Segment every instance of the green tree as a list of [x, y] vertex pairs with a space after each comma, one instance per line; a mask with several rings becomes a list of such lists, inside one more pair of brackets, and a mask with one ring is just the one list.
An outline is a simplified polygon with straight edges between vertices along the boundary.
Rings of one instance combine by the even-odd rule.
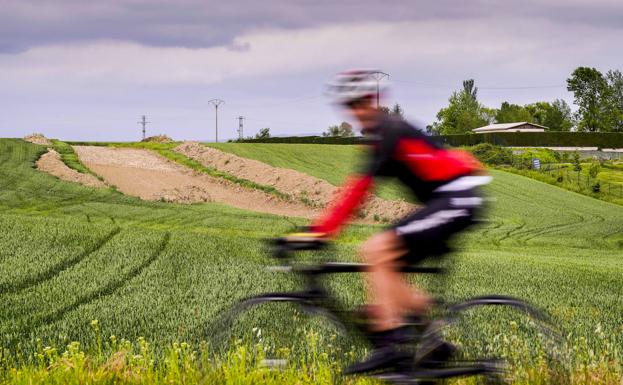
[[606, 81], [608, 85], [608, 92], [606, 96], [607, 101], [606, 102], [607, 108], [608, 122], [613, 131], [622, 132], [623, 130], [623, 74], [618, 70], [610, 70], [606, 75]]
[[534, 119], [532, 114], [528, 108], [515, 104], [511, 104], [507, 102], [503, 102], [495, 115], [495, 119], [496, 123], [505, 123], [524, 122], [528, 122], [533, 123]]
[[546, 127], [551, 131], [570, 131], [574, 124], [572, 113], [569, 105], [563, 99], [557, 99], [553, 102], [548, 104], [545, 115], [545, 117], [541, 124]]
[[350, 137], [354, 136], [353, 126], [347, 122], [343, 122], [339, 125], [330, 126], [326, 131], [321, 134], [325, 137], [333, 137], [337, 136], [346, 137]]
[[391, 111], [389, 107], [385, 106], [380, 106], [379, 108], [379, 112], [380, 111], [383, 113], [387, 115], [391, 114]]
[[573, 119], [570, 107], [563, 99], [556, 99], [553, 103], [545, 102], [538, 102], [526, 105], [523, 107], [532, 115], [532, 122], [546, 127], [550, 131], [569, 131], [573, 126]]
[[594, 68], [584, 67], [577, 67], [567, 80], [567, 89], [574, 93], [574, 102], [579, 108], [577, 112], [578, 130], [594, 132], [603, 131], [611, 131], [612, 127], [609, 123], [607, 117], [607, 109], [608, 111], [607, 98], [609, 89], [608, 83], [600, 71]]
[[549, 111], [552, 105], [548, 102], [538, 102], [524, 105], [524, 109], [529, 112], [532, 120], [531, 123], [539, 124], [540, 125], [544, 125], [544, 123], [547, 118], [548, 111]]
[[480, 104], [477, 99], [477, 88], [474, 84], [474, 79], [463, 81], [463, 90], [453, 92], [449, 99], [449, 106], [441, 109], [437, 115], [438, 122], [435, 122], [431, 127], [430, 131], [442, 134], [460, 134], [470, 132], [475, 128], [486, 125], [490, 122], [490, 111]]
[[270, 128], [262, 128], [255, 136], [256, 139], [263, 139], [268, 138], [271, 136], [270, 133]]
[[404, 111], [401, 106], [397, 103], [393, 106], [393, 107], [390, 114], [395, 117], [401, 120], [404, 120]]

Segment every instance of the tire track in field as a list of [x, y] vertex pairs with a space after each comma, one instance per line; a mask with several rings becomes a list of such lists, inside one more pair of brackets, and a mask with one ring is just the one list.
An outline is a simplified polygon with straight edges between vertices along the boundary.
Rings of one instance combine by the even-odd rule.
[[476, 224], [472, 232], [478, 235], [479, 238], [486, 238], [490, 239], [493, 244], [499, 245], [498, 234], [505, 223], [501, 221], [492, 220], [486, 220], [487, 225], [480, 224]]
[[521, 223], [516, 225], [516, 227], [512, 228], [499, 238], [497, 240], [498, 244], [510, 238], [526, 226], [526, 223], [522, 221]]
[[580, 226], [586, 227], [585, 226], [595, 223], [602, 223], [606, 220], [602, 216], [592, 213], [582, 212], [577, 210], [568, 213], [579, 219], [572, 222], [568, 222], [560, 224], [551, 225], [546, 227], [540, 227], [533, 229], [524, 233], [523, 241], [526, 242], [543, 235], [549, 235], [559, 233], [563, 230], [570, 229]]
[[514, 235], [524, 242], [537, 237], [541, 235], [547, 234], [561, 230], [565, 228], [572, 227], [581, 224], [585, 222], [585, 217], [581, 215], [570, 213], [570, 214], [575, 216], [576, 220], [571, 222], [567, 221], [562, 223], [549, 224], [545, 226], [540, 226], [530, 227], [525, 230], [515, 234]]
[[33, 277], [27, 277], [20, 281], [14, 284], [6, 284], [0, 285], [0, 294], [13, 294], [37, 285], [51, 279], [60, 273], [74, 266], [102, 247], [121, 231], [121, 227], [116, 227], [111, 232], [92, 247], [73, 257], [62, 261], [43, 272]]
[[170, 241], [170, 233], [166, 232], [157, 248], [145, 261], [130, 271], [118, 280], [110, 283], [100, 289], [85, 295], [68, 305], [49, 314], [24, 325], [17, 333], [21, 335], [32, 331], [36, 328], [44, 324], [53, 323], [59, 321], [68, 313], [78, 308], [83, 305], [91, 302], [97, 299], [111, 295], [124, 286], [131, 280], [139, 275], [146, 269], [153, 264], [162, 253]]

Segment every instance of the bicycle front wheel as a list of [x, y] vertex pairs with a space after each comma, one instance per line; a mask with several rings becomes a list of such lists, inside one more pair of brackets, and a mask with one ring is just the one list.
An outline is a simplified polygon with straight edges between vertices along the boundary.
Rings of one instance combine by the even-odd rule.
[[[270, 293], [248, 298], [238, 303], [206, 326], [205, 331], [206, 338], [213, 348], [223, 353], [231, 350], [241, 344], [262, 349], [266, 357], [281, 359], [287, 356], [303, 356], [310, 353], [310, 345], [314, 349], [320, 349], [321, 339], [335, 339], [338, 332], [341, 324], [339, 320], [321, 308], [310, 303], [309, 297], [303, 294], [291, 293]], [[322, 317], [312, 317], [318, 314]]]

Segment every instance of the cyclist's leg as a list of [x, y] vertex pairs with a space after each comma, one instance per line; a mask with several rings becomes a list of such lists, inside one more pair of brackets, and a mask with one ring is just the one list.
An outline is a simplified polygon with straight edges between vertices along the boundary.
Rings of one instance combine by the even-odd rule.
[[375, 304], [372, 320], [372, 330], [378, 331], [394, 329], [401, 326], [405, 312], [423, 313], [428, 307], [430, 303], [430, 298], [424, 291], [411, 287], [407, 282], [404, 275], [396, 270], [399, 259], [408, 252], [403, 241], [394, 231], [390, 230], [376, 235], [365, 242], [361, 248], [361, 254], [365, 262], [372, 265], [371, 272], [367, 275], [371, 300]]
[[372, 237], [362, 248], [361, 252], [364, 259], [372, 264], [370, 279], [370, 294], [376, 301], [375, 312], [378, 316], [373, 325], [376, 343], [368, 359], [350, 366], [344, 373], [359, 373], [386, 367], [406, 358], [394, 347], [405, 339], [401, 316], [407, 311], [421, 312], [426, 308], [428, 300], [422, 293], [412, 292], [401, 273], [397, 272], [399, 262], [416, 263], [429, 255], [445, 249], [446, 241], [453, 235], [463, 230], [473, 223], [475, 211], [483, 202], [474, 190], [457, 192], [446, 195], [441, 195], [427, 202], [427, 206], [399, 223], [390, 230]]

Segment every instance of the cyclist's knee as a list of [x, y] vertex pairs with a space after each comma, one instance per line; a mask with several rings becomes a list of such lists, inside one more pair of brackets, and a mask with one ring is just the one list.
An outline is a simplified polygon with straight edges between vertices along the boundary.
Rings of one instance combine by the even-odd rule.
[[394, 263], [397, 258], [403, 253], [401, 244], [399, 238], [392, 232], [388, 231], [374, 235], [365, 242], [364, 242], [360, 249], [360, 254], [365, 262], [376, 265], [387, 264]]

